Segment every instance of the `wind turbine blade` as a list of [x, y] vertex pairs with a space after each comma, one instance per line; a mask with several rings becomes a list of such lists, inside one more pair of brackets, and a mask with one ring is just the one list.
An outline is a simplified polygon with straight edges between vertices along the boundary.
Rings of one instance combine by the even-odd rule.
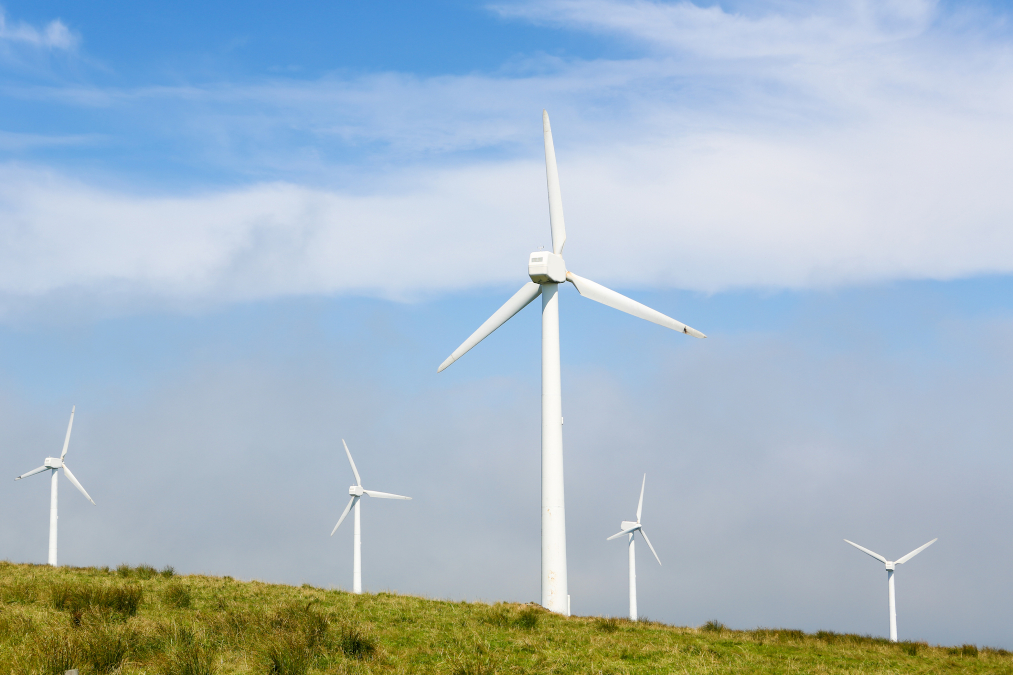
[[634, 527], [629, 528], [623, 530], [618, 533], [607, 538], [607, 541], [611, 540], [624, 535], [628, 535], [630, 532], [634, 532], [640, 528], [639, 524]]
[[638, 505], [637, 514], [637, 522], [639, 523], [641, 519], [642, 507], [643, 502], [644, 490], [646, 479], [646, 475], [645, 473], [642, 483], [642, 489]]
[[342, 440], [345, 450], [349, 461], [355, 477], [357, 486], [361, 487], [361, 480], [358, 472], [346, 443], [343, 438]]
[[337, 523], [332, 531], [331, 536], [335, 533], [340, 525], [348, 514], [354, 504], [359, 497], [358, 495], [353, 495], [342, 513]]
[[632, 315], [655, 323], [662, 326], [699, 338], [707, 337], [703, 333], [644, 305], [594, 282], [567, 271], [567, 280], [574, 284], [580, 294], [585, 297]]
[[17, 477], [13, 480], [18, 480], [37, 474], [51, 468], [44, 465], [38, 468]]
[[874, 558], [884, 563], [884, 564], [888, 562], [884, 557], [865, 548], [857, 544], [846, 539], [844, 539], [845, 542], [855, 547]]
[[368, 495], [375, 498], [392, 499], [411, 500], [411, 497], [404, 496], [388, 493], [376, 491], [368, 490], [363, 490], [364, 494]]
[[487, 320], [439, 366], [438, 372], [441, 372], [475, 346], [525, 307], [540, 294], [541, 286], [533, 282], [528, 282], [516, 293]]
[[66, 434], [65, 441], [60, 458], [63, 460], [68, 451], [70, 436], [71, 438], [71, 433], [76, 405], [72, 406], [72, 410]]
[[90, 501], [95, 504], [94, 500], [93, 500], [73, 474], [67, 465], [64, 463], [63, 468], [65, 475], [76, 488]]
[[547, 111], [543, 110], [543, 129], [546, 165], [550, 225], [554, 254], [561, 254], [565, 242], [566, 236], [558, 173], [550, 124]]
[[661, 561], [648, 538], [643, 528], [641, 528], [640, 531], [641, 534], [651, 550], [659, 564], [662, 565]]
[[934, 543], [939, 539], [936, 538], [925, 544], [911, 552], [896, 561], [896, 564], [901, 564], [906, 562], [925, 549]]

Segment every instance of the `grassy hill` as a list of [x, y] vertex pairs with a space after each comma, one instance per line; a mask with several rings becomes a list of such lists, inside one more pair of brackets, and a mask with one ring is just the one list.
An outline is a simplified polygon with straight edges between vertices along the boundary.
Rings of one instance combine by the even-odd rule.
[[882, 639], [822, 632], [812, 635], [793, 630], [733, 631], [713, 622], [698, 629], [596, 617], [559, 617], [532, 605], [459, 603], [383, 593], [357, 596], [345, 592], [200, 576], [175, 576], [170, 568], [160, 572], [150, 567], [72, 568], [0, 563], [0, 673], [57, 675], [76, 667], [83, 673], [157, 673], [187, 675], [242, 673], [441, 673], [471, 675], [490, 673], [952, 673], [1013, 673], [1013, 654], [1002, 650], [936, 647], [921, 643], [892, 644]]

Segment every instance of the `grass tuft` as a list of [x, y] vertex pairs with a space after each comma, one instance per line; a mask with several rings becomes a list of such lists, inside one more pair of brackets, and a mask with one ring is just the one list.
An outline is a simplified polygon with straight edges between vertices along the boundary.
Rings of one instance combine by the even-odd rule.
[[141, 564], [135, 568], [135, 572], [138, 577], [143, 580], [149, 580], [155, 577], [158, 573], [154, 567], [146, 564]]
[[60, 675], [71, 669], [79, 669], [93, 673], [111, 673], [117, 671], [123, 664], [137, 637], [132, 629], [123, 625], [98, 622], [88, 627], [70, 634], [54, 634], [38, 643], [39, 652], [37, 660], [41, 671], [47, 674]]
[[188, 588], [182, 582], [174, 581], [167, 585], [162, 595], [163, 602], [167, 605], [179, 609], [187, 609], [191, 607], [192, 597]]
[[720, 633], [726, 629], [724, 624], [716, 620], [709, 620], [698, 629], [704, 632]]
[[163, 643], [162, 647], [165, 657], [160, 669], [161, 675], [215, 675], [218, 671], [215, 652], [206, 635], [199, 635], [189, 626], [181, 626], [173, 623], [166, 632], [166, 639]]
[[51, 635], [40, 643], [40, 652], [36, 661], [38, 665], [38, 670], [46, 675], [63, 675], [66, 671], [76, 668], [81, 661], [80, 651], [75, 641], [68, 635]]
[[492, 664], [479, 661], [469, 661], [459, 665], [452, 671], [453, 675], [494, 675], [497, 671], [496, 667]]
[[28, 580], [19, 580], [21, 579], [6, 584], [0, 585], [0, 602], [7, 604], [25, 604], [34, 603], [38, 596], [38, 586], [34, 579]]
[[89, 609], [105, 610], [124, 618], [135, 616], [143, 599], [143, 590], [135, 584], [120, 586], [93, 586], [79, 581], [78, 583], [58, 583], [51, 586], [49, 594], [51, 606], [55, 609], [69, 612], [75, 625], [79, 625], [82, 614]]
[[175, 569], [171, 565], [167, 565], [160, 571], [160, 575], [164, 578], [169, 579], [175, 576]]
[[264, 652], [267, 670], [270, 675], [305, 675], [309, 670], [312, 660], [312, 652], [304, 643], [290, 635], [282, 635], [275, 638], [268, 643]]
[[347, 657], [355, 659], [367, 659], [372, 657], [377, 651], [377, 646], [374, 639], [357, 628], [353, 626], [346, 626], [341, 630], [338, 641], [338, 645], [343, 654]]
[[545, 610], [539, 607], [529, 606], [519, 612], [515, 622], [518, 627], [528, 630], [534, 630], [538, 625], [540, 617]]
[[138, 586], [132, 585], [101, 589], [96, 595], [98, 605], [128, 617], [135, 616], [143, 599], [143, 590]]
[[27, 615], [17, 609], [13, 610], [8, 609], [0, 614], [0, 642], [5, 641], [19, 640], [28, 635], [32, 634], [35, 630], [34, 622], [30, 615]]
[[620, 622], [618, 618], [612, 617], [598, 617], [595, 621], [596, 628], [601, 631], [607, 633], [614, 633], [618, 631], [620, 627]]
[[287, 633], [295, 637], [309, 649], [312, 650], [323, 644], [326, 638], [329, 625], [329, 620], [314, 607], [312, 603], [293, 602], [282, 606], [276, 611], [272, 620], [272, 625], [278, 633]]

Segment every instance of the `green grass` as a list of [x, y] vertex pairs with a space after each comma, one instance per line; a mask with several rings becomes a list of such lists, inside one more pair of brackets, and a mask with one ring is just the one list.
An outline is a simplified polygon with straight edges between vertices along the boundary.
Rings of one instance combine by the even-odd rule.
[[696, 629], [602, 617], [560, 617], [533, 605], [450, 602], [386, 593], [355, 595], [340, 591], [236, 581], [228, 577], [178, 576], [169, 568], [157, 573], [152, 567], [68, 568], [0, 563], [0, 675], [57, 675], [76, 667], [85, 675], [101, 673], [177, 675], [373, 673], [445, 673], [449, 675], [483, 675], [495, 673], [953, 673], [1013, 673], [1013, 653], [970, 645], [943, 647], [919, 643], [892, 644], [883, 639], [822, 631], [812, 635], [795, 630], [732, 631], [715, 619]]

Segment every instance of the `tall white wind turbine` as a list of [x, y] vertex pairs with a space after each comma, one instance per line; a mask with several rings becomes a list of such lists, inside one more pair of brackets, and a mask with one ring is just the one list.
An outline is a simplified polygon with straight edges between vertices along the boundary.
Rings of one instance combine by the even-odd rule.
[[53, 566], [57, 565], [58, 480], [58, 471], [62, 468], [68, 480], [90, 501], [95, 504], [93, 500], [73, 474], [64, 461], [68, 451], [76, 406], [73, 406], [62, 451], [59, 458], [46, 457], [44, 465], [15, 478], [16, 481], [45, 471], [51, 471], [51, 493], [50, 526], [48, 564]]
[[890, 640], [894, 642], [898, 642], [896, 619], [896, 611], [894, 578], [895, 566], [905, 563], [938, 540], [938, 537], [934, 539], [909, 553], [896, 561], [889, 561], [884, 557], [874, 552], [846, 539], [844, 541], [862, 551], [868, 555], [884, 563], [888, 579], [888, 598], [889, 612]]
[[356, 481], [349, 489], [350, 499], [333, 530], [331, 536], [335, 533], [340, 525], [354, 506], [353, 559], [353, 593], [358, 594], [362, 592], [361, 574], [361, 546], [360, 499], [364, 494], [375, 498], [390, 499], [411, 500], [411, 497], [402, 496], [389, 493], [363, 489], [360, 477], [349, 450], [343, 438], [343, 445]]
[[698, 338], [707, 337], [702, 333], [648, 307], [594, 282], [568, 271], [561, 255], [566, 238], [557, 167], [548, 114], [543, 110], [543, 127], [552, 251], [537, 251], [529, 255], [528, 272], [531, 281], [527, 283], [483, 324], [439, 366], [438, 373], [448, 367], [540, 295], [542, 300], [542, 393], [541, 472], [542, 482], [541, 505], [541, 603], [553, 612], [569, 614], [566, 554], [564, 494], [558, 298], [558, 285], [570, 281], [583, 296], [632, 315]]
[[620, 532], [607, 538], [607, 540], [615, 539], [624, 535], [628, 535], [629, 581], [629, 609], [630, 619], [635, 622], [638, 618], [636, 590], [635, 534], [638, 530], [661, 566], [660, 559], [650, 542], [640, 522], [641, 520], [646, 473], [642, 482], [642, 488], [637, 510], [637, 518], [635, 522], [622, 520]]

